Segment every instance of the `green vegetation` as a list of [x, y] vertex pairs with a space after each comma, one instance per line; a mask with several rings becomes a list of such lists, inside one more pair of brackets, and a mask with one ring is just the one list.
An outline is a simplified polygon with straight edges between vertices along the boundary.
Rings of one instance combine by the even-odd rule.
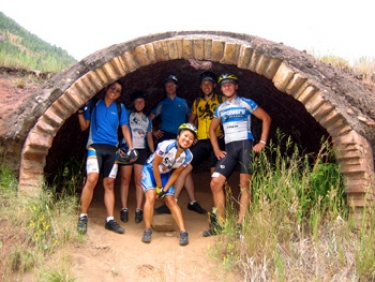
[[26, 30], [11, 19], [0, 12], [0, 66], [14, 67], [45, 72], [58, 72], [70, 66], [77, 61], [64, 50], [59, 47], [52, 46]]
[[[210, 249], [211, 256], [219, 260], [226, 269], [237, 269], [243, 272], [246, 281], [373, 281], [375, 274], [375, 256], [373, 249], [375, 242], [375, 217], [372, 208], [350, 211], [346, 203], [343, 181], [339, 166], [329, 161], [333, 158], [331, 149], [327, 143], [323, 143], [321, 150], [312, 164], [307, 157], [301, 158], [296, 146], [291, 156], [283, 155], [278, 146], [271, 144], [268, 148], [273, 159], [273, 163], [268, 160], [265, 153], [255, 158], [252, 185], [253, 199], [240, 235], [236, 222], [237, 201], [226, 187], [227, 201], [227, 219], [223, 235], [217, 237], [215, 246]], [[287, 146], [293, 146], [288, 139]]]
[[0, 248], [1, 252], [0, 261], [0, 281], [18, 281], [25, 273], [30, 272], [37, 277], [37, 281], [75, 281], [71, 273], [71, 262], [69, 252], [64, 252], [64, 248], [70, 243], [76, 243], [83, 242], [83, 237], [76, 232], [76, 222], [75, 218], [78, 201], [74, 195], [63, 194], [58, 194], [48, 189], [43, 189], [43, 192], [37, 197], [30, 197], [24, 194], [19, 198], [16, 191], [17, 183], [10, 167], [0, 166], [0, 220], [1, 224], [0, 235]]

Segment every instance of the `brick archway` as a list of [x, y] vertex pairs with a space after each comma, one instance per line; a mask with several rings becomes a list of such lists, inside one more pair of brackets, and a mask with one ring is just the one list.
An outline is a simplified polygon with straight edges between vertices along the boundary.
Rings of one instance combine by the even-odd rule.
[[218, 32], [171, 32], [144, 37], [100, 50], [86, 58], [67, 71], [60, 74], [52, 83], [44, 98], [44, 111], [35, 121], [26, 138], [22, 151], [19, 178], [19, 190], [24, 192], [39, 191], [44, 177], [43, 170], [47, 154], [53, 143], [54, 137], [67, 119], [85, 102], [110, 83], [137, 70], [160, 62], [184, 59], [204, 60], [227, 65], [233, 65], [242, 70], [253, 72], [270, 80], [275, 88], [301, 102], [307, 111], [330, 135], [335, 145], [336, 155], [342, 167], [342, 172], [346, 179], [346, 190], [350, 204], [357, 206], [363, 206], [373, 202], [374, 190], [373, 178], [374, 166], [372, 141], [357, 128], [358, 123], [337, 105], [337, 100], [333, 98], [338, 92], [328, 87], [320, 79], [324, 80], [326, 75], [317, 68], [315, 73], [311, 70], [317, 62], [303, 52], [296, 52], [302, 57], [303, 65], [295, 63], [296, 50], [282, 45], [249, 35]]

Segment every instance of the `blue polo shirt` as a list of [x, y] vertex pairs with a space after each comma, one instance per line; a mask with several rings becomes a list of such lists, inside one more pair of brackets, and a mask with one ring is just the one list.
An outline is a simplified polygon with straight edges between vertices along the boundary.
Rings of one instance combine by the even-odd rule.
[[181, 124], [186, 122], [187, 118], [187, 115], [189, 115], [191, 110], [186, 100], [177, 96], [172, 100], [171, 98], [167, 97], [158, 104], [151, 112], [155, 116], [160, 115], [161, 121], [161, 126], [160, 130], [168, 132], [177, 134], [178, 128]]
[[[123, 125], [128, 124], [128, 117], [127, 112], [123, 104], [121, 104], [121, 115], [119, 119], [118, 114], [117, 105], [115, 101], [107, 107], [103, 99], [100, 99], [97, 103], [93, 109], [91, 115], [89, 110], [86, 110], [84, 114], [85, 119], [90, 120], [89, 139], [88, 137], [87, 147], [93, 144], [102, 144], [111, 145], [117, 147], [119, 141], [118, 138], [118, 127]], [[90, 109], [92, 101], [89, 102], [88, 109]]]

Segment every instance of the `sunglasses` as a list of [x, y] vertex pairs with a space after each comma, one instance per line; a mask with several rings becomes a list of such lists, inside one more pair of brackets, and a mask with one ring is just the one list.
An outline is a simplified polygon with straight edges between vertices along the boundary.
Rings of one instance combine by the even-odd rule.
[[121, 88], [117, 88], [113, 85], [109, 86], [109, 88], [110, 89], [117, 92], [119, 94], [121, 94]]

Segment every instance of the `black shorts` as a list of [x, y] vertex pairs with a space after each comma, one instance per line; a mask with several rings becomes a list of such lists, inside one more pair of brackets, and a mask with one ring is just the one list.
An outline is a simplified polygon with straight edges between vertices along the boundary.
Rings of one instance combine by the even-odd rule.
[[127, 166], [135, 164], [144, 165], [144, 164], [146, 161], [148, 156], [147, 155], [147, 149], [136, 149], [138, 153], [138, 158], [134, 163], [130, 164], [119, 164], [119, 166]]
[[[193, 155], [193, 159], [191, 163], [191, 164], [194, 168], [200, 165], [205, 159], [209, 158], [210, 164], [210, 168], [215, 166], [218, 160], [217, 159], [214, 153], [211, 143], [209, 139], [204, 139], [206, 140], [200, 140], [190, 149]], [[218, 138], [219, 145], [220, 149], [224, 150], [225, 147], [224, 138]]]
[[227, 144], [225, 149], [226, 153], [226, 157], [218, 161], [215, 167], [215, 173], [219, 173], [228, 178], [234, 170], [239, 163], [240, 167], [240, 174], [247, 174], [252, 175], [252, 154], [253, 140], [241, 140], [243, 141], [238, 141]]
[[88, 149], [88, 154], [87, 158], [86, 167], [87, 173], [95, 172], [100, 173], [103, 177], [116, 178], [117, 172], [117, 164], [115, 163], [116, 157], [117, 147], [111, 145], [101, 144], [92, 144]]

